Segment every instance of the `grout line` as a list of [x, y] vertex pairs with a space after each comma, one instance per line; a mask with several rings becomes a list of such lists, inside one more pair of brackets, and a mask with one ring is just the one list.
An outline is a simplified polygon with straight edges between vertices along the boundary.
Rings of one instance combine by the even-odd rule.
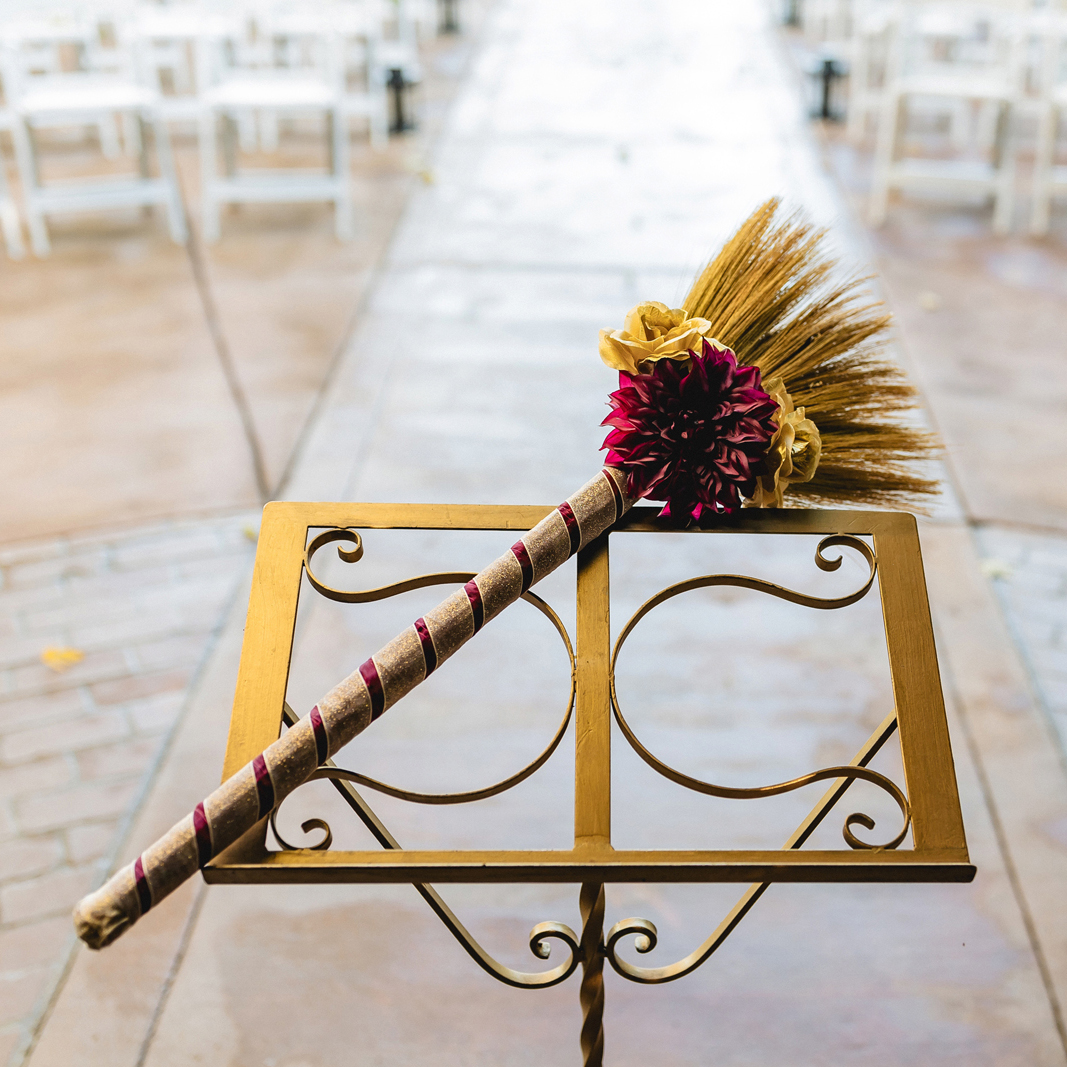
[[134, 1067], [144, 1067], [174, 984], [189, 948], [192, 936], [201, 910], [207, 894], [207, 884], [202, 880], [195, 891], [194, 899], [182, 931], [180, 939], [169, 969], [160, 991], [159, 997], [137, 1056]]
[[978, 742], [972, 730], [963, 699], [956, 686], [954, 673], [950, 669], [946, 673], [946, 681], [975, 771], [1005, 869], [1045, 991], [1054, 1023], [1064, 1054], [1067, 1059], [1067, 1024], [1043, 946], [1011, 852], [1008, 836], [1003, 826], [991, 783], [988, 777]]
[[175, 180], [188, 231], [185, 246], [206, 323], [220, 367], [239, 417], [250, 455], [256, 485], [261, 504], [270, 500], [270, 491], [262, 450], [249, 403], [239, 378], [228, 343], [225, 336], [211, 286], [206, 262], [196, 223], [191, 216], [181, 179], [180, 171], [175, 169]]
[[1061, 527], [998, 517], [988, 518], [968, 517], [967, 520], [968, 524], [980, 530], [987, 528], [1000, 528], [1056, 538], [1067, 539], [1067, 530]]

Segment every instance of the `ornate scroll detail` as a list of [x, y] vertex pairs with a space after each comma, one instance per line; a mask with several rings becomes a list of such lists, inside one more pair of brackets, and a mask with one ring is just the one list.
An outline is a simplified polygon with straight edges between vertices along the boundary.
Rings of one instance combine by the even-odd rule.
[[361, 535], [354, 529], [336, 528], [327, 530], [312, 539], [305, 550], [304, 569], [310, 583], [317, 592], [329, 599], [344, 603], [370, 603], [403, 593], [430, 586], [445, 584], [463, 584], [474, 577], [474, 572], [440, 572], [417, 576], [384, 586], [366, 590], [338, 590], [324, 583], [315, 574], [311, 565], [312, 558], [324, 546], [333, 542], [349, 542], [355, 546], [350, 550], [338, 547], [337, 554], [345, 562], [354, 563], [363, 558], [364, 550]]
[[[426, 793], [408, 790], [379, 781], [357, 772], [336, 767], [332, 761], [315, 771], [306, 781], [328, 779], [337, 782], [351, 782], [398, 799], [418, 804], [443, 805], [470, 803], [500, 794], [523, 782], [543, 766], [557, 749], [570, 723], [576, 695], [576, 667], [574, 650], [567, 628], [551, 606], [534, 593], [528, 591], [521, 596], [549, 619], [564, 645], [570, 666], [570, 684], [565, 712], [551, 740], [537, 757], [512, 775], [491, 785], [468, 791], [452, 793]], [[423, 575], [374, 589], [355, 591], [337, 590], [322, 583], [314, 574], [310, 566], [311, 557], [324, 545], [336, 541], [351, 541], [355, 546], [350, 552], [338, 547], [338, 555], [347, 562], [357, 562], [363, 555], [362, 541], [357, 531], [349, 529], [332, 529], [320, 534], [310, 542], [305, 554], [305, 569], [312, 586], [329, 599], [349, 603], [371, 602], [416, 589], [439, 584], [463, 584], [475, 576], [472, 572], [441, 572]], [[317, 819], [303, 825], [304, 832], [319, 828], [325, 831], [325, 839], [312, 848], [326, 850], [332, 842], [332, 834], [326, 822]], [[287, 850], [294, 849], [277, 832], [272, 815], [272, 828], [281, 847]]]
[[[604, 953], [612, 968], [622, 977], [641, 984], [661, 984], [679, 979], [695, 971], [713, 955], [770, 886], [770, 882], [752, 884], [707, 939], [690, 954], [670, 965], [656, 968], [644, 968], [630, 963], [617, 954], [617, 947], [624, 938], [633, 935], [636, 952], [643, 954], [650, 952], [656, 947], [658, 937], [655, 925], [646, 919], [630, 918], [616, 923], [607, 934]], [[785, 844], [785, 849], [799, 850], [840, 799], [855, 779], [850, 777], [838, 778]], [[850, 766], [864, 768], [897, 730], [897, 717], [894, 711], [885, 719], [868, 739]]]
[[656, 607], [677, 596], [701, 588], [729, 586], [752, 589], [800, 605], [827, 610], [848, 606], [862, 599], [871, 590], [877, 571], [877, 562], [873, 549], [861, 539], [851, 535], [832, 535], [821, 540], [815, 552], [815, 563], [822, 571], [836, 571], [844, 557], [828, 558], [824, 553], [828, 547], [846, 546], [858, 552], [868, 564], [869, 574], [864, 584], [850, 594], [834, 598], [821, 598], [802, 593], [762, 580], [740, 575], [705, 575], [674, 584], [647, 600], [629, 620], [616, 641], [610, 664], [610, 692], [615, 718], [627, 741], [642, 759], [658, 773], [681, 786], [708, 795], [730, 799], [756, 799], [787, 793], [816, 782], [843, 778], [866, 780], [889, 794], [897, 804], [904, 821], [902, 830], [892, 839], [881, 845], [866, 843], [854, 835], [852, 827], [859, 825], [869, 830], [875, 827], [874, 819], [863, 813], [852, 813], [846, 818], [842, 833], [847, 844], [854, 849], [894, 849], [902, 843], [910, 827], [910, 806], [903, 792], [890, 778], [868, 768], [853, 765], [824, 768], [788, 781], [760, 787], [740, 788], [722, 786], [689, 776], [665, 763], [644, 746], [624, 716], [616, 690], [616, 664], [623, 645], [640, 621]]
[[[333, 766], [323, 767], [312, 774], [308, 780], [325, 779], [351, 782], [396, 798], [414, 803], [434, 805], [446, 805], [467, 803], [488, 798], [504, 792], [523, 782], [543, 766], [556, 750], [567, 730], [572, 715], [576, 693], [576, 676], [574, 651], [566, 627], [552, 607], [531, 591], [521, 596], [549, 619], [560, 636], [568, 655], [570, 666], [570, 688], [565, 712], [553, 737], [541, 753], [531, 762], [507, 778], [492, 785], [469, 791], [443, 794], [415, 792], [380, 782], [362, 774]], [[411, 581], [420, 581], [425, 585], [468, 580], [472, 575], [457, 574], [424, 575]]]
[[[569, 951], [568, 958], [554, 968], [543, 972], [522, 972], [502, 964], [489, 954], [466, 929], [455, 914], [432, 886], [416, 882], [415, 888], [468, 954], [484, 971], [503, 983], [518, 988], [547, 988], [563, 982], [573, 974], [581, 961], [580, 941], [573, 930], [565, 924], [556, 922], [543, 922], [534, 926], [530, 933], [529, 943], [531, 952], [542, 961], [550, 958], [552, 940], [562, 941]], [[355, 788], [347, 781], [333, 779], [333, 785], [383, 848], [399, 849], [400, 845]], [[324, 828], [328, 837], [313, 848], [321, 849], [328, 847], [330, 830], [322, 820], [314, 819], [301, 824], [305, 832]], [[289, 727], [300, 719], [289, 705], [285, 704], [282, 718]], [[284, 842], [275, 828], [275, 836], [284, 849], [295, 847]], [[274, 815], [270, 822], [274, 829]]]

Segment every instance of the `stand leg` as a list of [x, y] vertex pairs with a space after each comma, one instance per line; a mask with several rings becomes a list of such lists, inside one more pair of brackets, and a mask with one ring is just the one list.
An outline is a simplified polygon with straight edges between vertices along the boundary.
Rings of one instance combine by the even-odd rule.
[[605, 909], [604, 885], [600, 883], [582, 883], [580, 895], [580, 908], [583, 924], [580, 943], [582, 972], [580, 991], [583, 1020], [580, 1039], [583, 1056], [583, 1067], [602, 1067], [604, 1046], [603, 1018], [604, 1002], [603, 963], [603, 925]]

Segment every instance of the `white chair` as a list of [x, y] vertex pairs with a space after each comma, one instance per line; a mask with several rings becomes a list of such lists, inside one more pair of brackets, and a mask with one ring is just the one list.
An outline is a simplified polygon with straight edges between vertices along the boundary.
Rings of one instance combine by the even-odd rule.
[[1041, 55], [1038, 83], [1039, 94], [1037, 139], [1032, 190], [1030, 232], [1035, 236], [1043, 236], [1049, 232], [1052, 200], [1057, 193], [1067, 192], [1067, 166], [1056, 165], [1056, 149], [1061, 121], [1067, 108], [1067, 18], [1061, 15], [1049, 13], [1044, 15], [1037, 28], [1041, 38]]
[[[201, 195], [204, 238], [215, 242], [221, 233], [220, 212], [224, 203], [304, 202], [326, 201], [334, 204], [336, 233], [340, 240], [350, 240], [353, 230], [348, 138], [341, 100], [340, 42], [335, 34], [288, 34], [290, 40], [303, 36], [299, 49], [292, 42], [274, 56], [289, 65], [245, 70], [232, 64], [235, 50], [220, 41], [215, 43], [213, 85], [202, 93], [203, 110], [200, 121]], [[325, 172], [283, 168], [237, 170], [237, 121], [248, 115], [266, 116], [274, 123], [280, 118], [299, 119], [311, 116], [325, 121], [329, 159]], [[225, 169], [220, 175], [217, 155], [221, 135]]]
[[[880, 113], [870, 208], [872, 225], [884, 224], [891, 189], [924, 188], [990, 195], [994, 202], [993, 227], [1000, 234], [1010, 229], [1014, 206], [1014, 163], [1013, 120], [1021, 89], [1022, 33], [1012, 11], [963, 3], [921, 4], [904, 3], [890, 53], [887, 82]], [[907, 122], [914, 110], [931, 107], [949, 113], [957, 130], [962, 124], [957, 116], [992, 115], [963, 146], [954, 144], [958, 158], [935, 158], [922, 154], [908, 154]]]
[[[20, 84], [30, 81], [40, 85], [42, 79], [58, 77], [71, 72], [90, 70], [90, 57], [98, 43], [98, 26], [75, 9], [64, 12], [27, 12], [23, 17], [11, 19], [0, 25], [0, 47], [4, 54], [4, 75], [9, 84], [7, 91], [9, 100]], [[122, 151], [114, 116], [101, 116], [86, 120], [85, 125], [95, 129], [102, 152], [107, 159], [117, 159]], [[73, 118], [69, 125], [77, 125]]]
[[897, 6], [896, 0], [858, 0], [853, 15], [852, 35], [849, 52], [849, 80], [847, 130], [852, 142], [862, 142], [866, 136], [869, 120], [881, 111], [888, 72], [888, 60], [896, 24]]
[[201, 110], [199, 95], [205, 76], [206, 58], [204, 54], [214, 41], [237, 35], [240, 21], [192, 2], [161, 6], [143, 5], [135, 11], [126, 30], [140, 79], [158, 92], [157, 107], [168, 122], [199, 122]]
[[[8, 183], [4, 155], [0, 150], [0, 229], [3, 233], [7, 254], [14, 259], [22, 259], [25, 253], [22, 237], [21, 219], [19, 210]], [[13, 111], [8, 105], [6, 94], [0, 106], [0, 130], [11, 135], [16, 119]], [[0, 89], [3, 89], [2, 69], [0, 69]]]
[[[0, 155], [0, 229], [3, 233], [7, 254], [14, 259], [22, 259], [26, 253], [22, 238], [20, 214], [7, 180], [6, 165], [1, 152]], [[3, 116], [0, 114], [0, 129], [4, 128]]]
[[382, 22], [377, 4], [365, 3], [347, 3], [338, 5], [331, 10], [331, 22], [341, 40], [342, 94], [341, 102], [346, 124], [354, 120], [366, 122], [371, 146], [379, 149], [387, 143], [389, 120], [386, 90], [387, 76], [381, 60]]
[[[131, 207], [162, 206], [167, 217], [172, 238], [182, 244], [186, 236], [184, 215], [166, 128], [155, 107], [155, 95], [135, 83], [78, 71], [26, 79], [18, 64], [4, 64], [4, 85], [9, 94], [12, 117], [11, 129], [33, 251], [40, 257], [50, 253], [47, 216]], [[47, 182], [43, 180], [37, 133], [43, 130], [113, 121], [126, 118], [138, 126], [139, 170], [136, 174], [113, 176], [88, 176]], [[149, 127], [153, 131], [159, 175], [151, 176], [144, 132]]]
[[[383, 35], [382, 31], [383, 17], [381, 5], [374, 0], [349, 0], [345, 2], [327, 2], [313, 7], [303, 4], [295, 8], [276, 8], [257, 17], [257, 33], [271, 42], [276, 62], [288, 69], [307, 67], [313, 56], [309, 54], [309, 42], [332, 38], [334, 51], [331, 63], [337, 68], [326, 76], [336, 78], [342, 113], [347, 127], [354, 120], [366, 123], [372, 147], [379, 148], [387, 144], [389, 120], [386, 86], [388, 74], [382, 64]], [[267, 146], [262, 134], [267, 132], [261, 120], [261, 141]], [[421, 71], [411, 69], [410, 74], [421, 76]]]
[[805, 0], [800, 10], [801, 25], [806, 43], [812, 47], [821, 47], [829, 45], [843, 45], [850, 40], [852, 34], [853, 16], [853, 3], [849, 0]]

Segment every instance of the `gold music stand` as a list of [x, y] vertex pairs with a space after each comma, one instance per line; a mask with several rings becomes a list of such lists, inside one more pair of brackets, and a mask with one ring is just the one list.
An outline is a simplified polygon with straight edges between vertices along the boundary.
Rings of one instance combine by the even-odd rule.
[[[603, 1057], [604, 959], [623, 977], [645, 985], [671, 981], [690, 973], [707, 960], [773, 882], [969, 882], [976, 872], [968, 857], [949, 741], [915, 520], [902, 513], [813, 510], [754, 510], [724, 517], [710, 529], [685, 531], [692, 536], [821, 534], [814, 562], [823, 570], [836, 570], [841, 558], [825, 555], [826, 548], [849, 548], [865, 559], [870, 573], [862, 586], [841, 598], [816, 598], [741, 575], [704, 575], [669, 587], [642, 605], [611, 645], [609, 617], [609, 548], [611, 537], [678, 529], [658, 519], [654, 508], [636, 507], [605, 535], [579, 553], [577, 563], [577, 625], [574, 645], [555, 611], [532, 592], [525, 596], [554, 622], [572, 660], [572, 686], [567, 714], [547, 749], [520, 772], [488, 789], [448, 796], [411, 794], [326, 763], [314, 777], [329, 779], [382, 846], [382, 851], [329, 851], [330, 833], [314, 848], [294, 848], [273, 828], [282, 851], [267, 850], [268, 818], [203, 870], [209, 883], [412, 883], [477, 964], [500, 981], [520, 988], [544, 988], [566, 980], [581, 964], [582, 1048], [585, 1065], [600, 1065]], [[825, 768], [780, 785], [746, 790], [719, 787], [687, 776], [664, 763], [644, 746], [625, 718], [615, 691], [614, 666], [620, 648], [643, 616], [675, 595], [706, 586], [741, 586], [804, 605], [831, 610], [857, 602], [872, 589], [878, 576], [895, 707], [846, 767]], [[235, 773], [298, 718], [285, 702], [302, 574], [322, 596], [348, 603], [370, 602], [427, 585], [464, 583], [471, 573], [428, 574], [376, 590], [346, 591], [327, 587], [313, 572], [312, 556], [331, 541], [359, 544], [359, 529], [484, 530], [527, 531], [552, 509], [542, 507], [297, 503], [271, 503], [264, 511], [223, 778]], [[780, 850], [615, 850], [611, 843], [611, 722], [613, 714], [625, 738], [648, 765], [682, 787], [719, 797], [768, 797], [824, 779], [830, 788]], [[566, 732], [573, 709], [576, 736], [574, 844], [571, 850], [516, 851], [408, 850], [401, 848], [367, 803], [356, 784], [421, 803], [467, 803], [500, 793], [529, 777], [549, 759]], [[581, 936], [559, 922], [541, 923], [530, 932], [530, 950], [547, 960], [552, 938], [565, 943], [570, 959], [543, 973], [521, 973], [497, 962], [475, 941], [432, 886], [430, 882], [580, 882]], [[603, 934], [605, 882], [752, 882], [712, 935], [688, 956], [668, 967], [640, 968], [615, 954], [619, 940], [632, 935], [639, 954], [655, 948], [657, 931], [646, 919], [625, 919]], [[849, 815], [843, 831], [850, 850], [801, 850], [807, 840], [856, 778], [875, 784], [900, 806], [904, 827], [892, 841], [873, 847], [854, 836], [854, 825], [874, 828], [866, 814]], [[905, 776], [904, 789], [867, 765], [898, 729]], [[358, 559], [358, 552], [338, 549], [341, 559]], [[898, 848], [911, 828], [912, 848]]]

